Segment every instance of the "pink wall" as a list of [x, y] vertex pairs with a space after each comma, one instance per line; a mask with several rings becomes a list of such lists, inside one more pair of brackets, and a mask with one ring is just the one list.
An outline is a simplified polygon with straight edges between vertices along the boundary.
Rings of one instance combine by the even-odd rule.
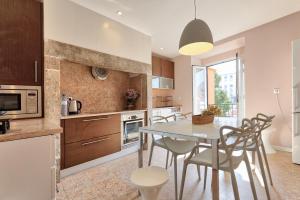
[[[291, 147], [292, 139], [291, 127], [292, 120], [291, 116], [292, 112], [292, 49], [291, 42], [296, 39], [300, 38], [300, 30], [299, 26], [300, 18], [300, 12], [296, 13], [272, 22], [247, 31], [231, 37], [216, 43], [219, 45], [235, 39], [245, 37], [245, 47], [242, 56], [246, 67], [245, 74], [245, 81], [246, 117], [251, 117], [260, 112], [277, 115], [273, 124], [276, 131], [272, 134], [271, 143], [274, 145], [286, 147]], [[283, 110], [284, 116], [281, 113], [274, 94], [273, 93], [273, 88], [280, 88], [279, 100]]]
[[187, 56], [179, 56], [173, 59], [175, 63], [175, 100], [177, 104], [182, 105], [182, 111], [183, 113], [192, 112], [192, 62], [191, 57]]

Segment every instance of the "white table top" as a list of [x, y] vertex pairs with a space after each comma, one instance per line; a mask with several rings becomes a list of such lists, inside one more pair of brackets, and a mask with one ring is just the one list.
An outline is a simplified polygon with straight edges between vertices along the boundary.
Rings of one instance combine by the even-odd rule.
[[144, 132], [152, 134], [167, 136], [178, 138], [186, 139], [190, 139], [194, 140], [201, 139], [215, 140], [220, 139], [220, 135], [219, 131], [221, 127], [226, 125], [236, 127], [240, 124], [238, 119], [237, 118], [227, 117], [218, 117], [220, 118], [215, 118], [214, 123], [203, 125], [194, 125], [191, 120], [182, 120], [173, 122], [165, 123], [157, 123], [151, 126], [146, 126], [139, 129], [140, 132]]

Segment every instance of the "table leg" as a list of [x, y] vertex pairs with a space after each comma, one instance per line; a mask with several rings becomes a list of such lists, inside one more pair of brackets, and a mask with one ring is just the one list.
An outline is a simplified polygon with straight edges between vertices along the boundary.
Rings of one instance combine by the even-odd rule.
[[219, 172], [218, 168], [219, 166], [218, 149], [218, 140], [212, 140], [211, 145], [212, 143], [212, 199], [215, 200], [219, 200]]
[[143, 167], [143, 136], [144, 136], [143, 132], [140, 132], [139, 143], [138, 158], [138, 167], [141, 168]]

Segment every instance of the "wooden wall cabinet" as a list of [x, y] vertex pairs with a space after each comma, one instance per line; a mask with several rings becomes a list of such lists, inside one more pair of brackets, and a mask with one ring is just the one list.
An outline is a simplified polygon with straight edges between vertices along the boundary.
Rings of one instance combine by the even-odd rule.
[[166, 59], [160, 58], [156, 56], [152, 56], [152, 74], [153, 76], [157, 76], [161, 77], [174, 79], [174, 62], [170, 61]]
[[162, 60], [161, 62], [162, 62], [161, 66], [162, 71], [161, 75], [162, 77], [174, 79], [174, 62], [166, 60]]
[[161, 64], [161, 59], [159, 57], [153, 56], [152, 57], [152, 75], [155, 76], [161, 76], [162, 71]]
[[43, 79], [43, 6], [43, 2], [36, 0], [0, 0], [0, 75], [0, 84], [11, 85], [42, 85]]
[[107, 155], [117, 152], [121, 150], [121, 117], [120, 114], [110, 115], [91, 117], [61, 120], [64, 128], [64, 137], [62, 145], [63, 153], [64, 155], [60, 156], [65, 159], [62, 162], [62, 168], [67, 168]]

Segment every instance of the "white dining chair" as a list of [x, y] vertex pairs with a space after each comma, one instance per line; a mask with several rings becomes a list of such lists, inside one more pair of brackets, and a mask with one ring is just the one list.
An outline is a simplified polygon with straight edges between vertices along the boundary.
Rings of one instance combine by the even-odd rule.
[[[256, 117], [252, 118], [252, 122], [256, 124], [255, 135], [254, 139], [253, 137], [254, 143], [249, 141], [246, 147], [246, 151], [251, 152], [252, 152], [252, 164], [256, 165], [255, 164], [255, 155], [257, 154], [260, 169], [264, 184], [264, 186], [268, 200], [270, 199], [270, 194], [265, 169], [266, 168], [268, 173], [270, 184], [271, 185], [273, 185], [273, 183], [270, 169], [264, 145], [262, 138], [262, 131], [268, 128], [272, 125], [272, 120], [273, 120], [275, 116], [269, 116], [259, 113]], [[265, 161], [265, 167], [264, 167], [263, 159]]]
[[[235, 175], [234, 170], [238, 168], [241, 162], [244, 161], [246, 165], [251, 187], [253, 196], [255, 200], [257, 200], [257, 196], [254, 183], [249, 160], [246, 151], [246, 144], [248, 140], [251, 140], [254, 135], [255, 124], [251, 121], [247, 119], [244, 119], [241, 128], [237, 128], [226, 126], [221, 127], [220, 132], [220, 149], [218, 153], [219, 161], [219, 169], [226, 172], [230, 172], [231, 176], [233, 190], [234, 192], [234, 196], [236, 200], [240, 199], [238, 189], [238, 187]], [[205, 189], [206, 185], [207, 167], [212, 167], [212, 150], [210, 145], [197, 145], [187, 159], [185, 159], [184, 164], [180, 191], [180, 195], [179, 199], [181, 200], [183, 196], [184, 185], [185, 181], [187, 168], [189, 164], [194, 164], [205, 167], [204, 187]], [[198, 153], [199, 148], [204, 148], [204, 150]], [[243, 146], [244, 148], [240, 150], [239, 146]]]
[[175, 114], [176, 118], [176, 120], [188, 119], [192, 117], [192, 112], [184, 113], [180, 112]]
[[[167, 150], [167, 155], [165, 169], [167, 169], [168, 168], [169, 158], [170, 151], [169, 151], [163, 141], [162, 137], [158, 138], [154, 138], [156, 137], [152, 134], [152, 141], [151, 145], [149, 158], [148, 165], [149, 167], [151, 164], [154, 148], [155, 147], [159, 147], [163, 149]], [[162, 116], [153, 116], [151, 121], [150, 119], [150, 125], [152, 125], [158, 123], [168, 123], [170, 121], [175, 120], [175, 115], [171, 115], [166, 117]], [[171, 160], [171, 165], [172, 163], [172, 158]]]
[[[152, 157], [154, 146], [158, 146], [162, 148], [167, 150], [167, 153], [166, 170], [168, 165], [169, 152], [173, 153], [172, 154], [171, 163], [170, 165], [172, 165], [172, 160], [174, 164], [174, 179], [175, 195], [175, 199], [177, 200], [178, 198], [177, 167], [177, 162], [178, 156], [182, 155], [186, 155], [186, 154], [191, 152], [194, 147], [197, 143], [197, 141], [191, 141], [174, 139], [169, 137], [162, 137], [156, 140], [152, 133], [152, 138], [153, 140], [151, 145], [150, 154], [148, 165], [150, 166], [151, 164]], [[167, 117], [157, 116], [152, 119], [154, 119], [156, 123], [167, 123], [172, 120], [180, 120], [174, 115], [172, 115]], [[200, 168], [201, 167], [197, 166], [198, 177], [200, 181], [201, 179]]]
[[272, 122], [275, 117], [275, 115], [268, 116], [264, 114], [260, 113], [258, 113], [256, 117], [257, 119], [257, 121], [261, 121], [261, 127], [259, 141], [260, 141], [259, 144], [262, 150], [262, 154], [264, 158], [265, 162], [269, 177], [270, 184], [273, 186], [273, 183], [271, 174], [269, 166], [266, 152], [264, 144], [262, 137], [263, 131], [270, 127], [272, 124]]
[[[175, 139], [168, 137], [163, 137], [163, 141], [166, 146], [167, 150], [168, 150], [173, 153], [172, 154], [174, 169], [174, 178], [175, 196], [175, 200], [179, 199], [178, 198], [178, 179], [177, 177], [178, 173], [177, 169], [178, 165], [177, 162], [178, 156], [182, 155], [186, 155], [187, 153], [191, 153], [193, 149], [198, 143], [198, 141], [193, 141], [185, 140]], [[200, 166], [197, 166], [197, 170], [199, 182], [201, 179], [200, 170]]]

